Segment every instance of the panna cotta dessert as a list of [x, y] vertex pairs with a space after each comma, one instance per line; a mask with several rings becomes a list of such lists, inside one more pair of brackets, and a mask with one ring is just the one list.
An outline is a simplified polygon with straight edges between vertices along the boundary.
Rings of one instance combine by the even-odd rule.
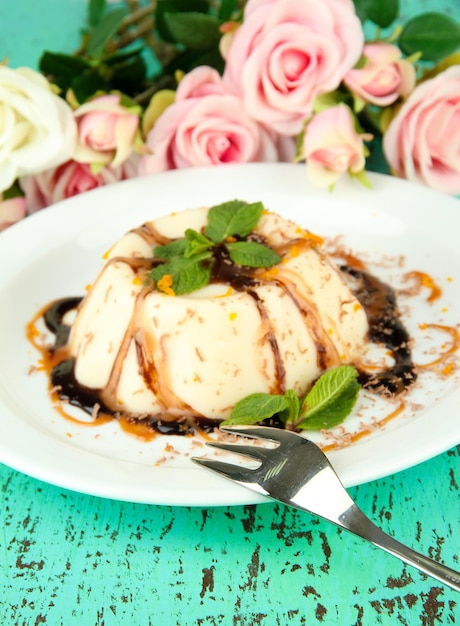
[[[106, 253], [104, 264], [86, 296], [79, 303], [67, 338], [55, 347], [52, 381], [61, 399], [82, 407], [95, 416], [106, 414], [155, 423], [185, 422], [190, 419], [218, 421], [228, 418], [235, 404], [250, 393], [280, 394], [290, 388], [303, 397], [322, 373], [344, 363], [359, 367], [376, 326], [350, 284], [350, 274], [341, 270], [322, 249], [322, 239], [279, 215], [265, 210], [261, 204], [236, 201], [210, 208], [191, 209], [158, 218], [127, 233]], [[353, 281], [363, 287], [362, 276], [354, 274]]]

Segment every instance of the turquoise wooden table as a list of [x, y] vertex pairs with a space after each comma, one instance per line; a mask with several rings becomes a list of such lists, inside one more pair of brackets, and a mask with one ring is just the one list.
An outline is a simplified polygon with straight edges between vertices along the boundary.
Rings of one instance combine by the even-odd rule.
[[[1, 502], [0, 513], [0, 623], [21, 626], [117, 626], [186, 626], [190, 625], [267, 626], [308, 625], [367, 626], [382, 625], [427, 626], [460, 623], [460, 595], [358, 539], [316, 518], [274, 503], [218, 508], [193, 508], [133, 504], [79, 494], [46, 484], [0, 465]], [[348, 490], [353, 498], [383, 529], [419, 551], [460, 570], [460, 446], [410, 469]], [[0, 30], [1, 56], [9, 57], [11, 66], [34, 65], [42, 49], [71, 50], [78, 44], [78, 29], [84, 17], [84, 0], [16, 0], [12, 3], [2, 0]], [[402, 2], [405, 14], [432, 7], [454, 14], [459, 0]]]

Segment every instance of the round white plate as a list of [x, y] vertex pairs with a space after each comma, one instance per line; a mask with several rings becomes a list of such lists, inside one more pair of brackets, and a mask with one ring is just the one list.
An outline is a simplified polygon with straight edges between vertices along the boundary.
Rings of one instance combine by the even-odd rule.
[[[401, 301], [405, 321], [411, 333], [417, 336], [415, 354], [417, 363], [431, 359], [450, 342], [447, 333], [429, 334], [419, 324], [434, 323], [458, 328], [460, 317], [460, 204], [456, 199], [383, 175], [371, 175], [372, 191], [353, 181], [343, 181], [332, 193], [310, 188], [302, 165], [278, 164], [251, 164], [181, 170], [107, 186], [59, 203], [24, 220], [0, 235], [0, 347], [0, 461], [15, 469], [58, 486], [93, 495], [135, 502], [192, 506], [229, 505], [259, 502], [263, 499], [194, 465], [189, 458], [205, 452], [191, 440], [183, 437], [158, 437], [148, 443], [122, 432], [116, 422], [95, 428], [82, 427], [60, 417], [49, 401], [45, 374], [31, 371], [39, 356], [25, 338], [25, 326], [41, 306], [56, 298], [82, 295], [101, 267], [103, 252], [128, 230], [148, 220], [170, 212], [237, 198], [250, 201], [262, 200], [265, 206], [328, 238], [342, 235], [341, 242], [370, 263], [373, 272], [390, 282], [398, 283], [405, 271], [416, 270], [428, 273], [443, 290], [442, 297], [428, 304], [428, 290]], [[386, 425], [348, 447], [330, 452], [329, 456], [346, 486], [356, 485], [412, 466], [448, 449], [460, 441], [460, 384], [458, 354], [451, 356], [450, 375], [425, 372], [409, 396], [405, 410]], [[378, 419], [370, 404], [344, 423], [345, 431]]]

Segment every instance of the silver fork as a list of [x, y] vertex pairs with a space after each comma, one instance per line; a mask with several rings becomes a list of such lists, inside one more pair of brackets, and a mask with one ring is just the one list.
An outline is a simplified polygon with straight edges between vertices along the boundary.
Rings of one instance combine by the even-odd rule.
[[288, 505], [304, 510], [321, 517], [354, 534], [368, 541], [455, 590], [460, 591], [460, 573], [412, 550], [385, 533], [371, 521], [352, 500], [325, 455], [316, 444], [293, 432], [276, 428], [247, 425], [220, 427], [223, 432], [272, 442], [278, 445], [274, 448], [217, 441], [207, 442], [209, 446], [257, 460], [259, 464], [256, 469], [208, 458], [193, 458], [194, 462], [256, 492]]

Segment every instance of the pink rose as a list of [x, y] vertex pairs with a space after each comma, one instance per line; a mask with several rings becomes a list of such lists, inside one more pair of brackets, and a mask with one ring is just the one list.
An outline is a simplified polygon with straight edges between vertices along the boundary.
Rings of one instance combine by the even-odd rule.
[[0, 231], [4, 230], [10, 226], [24, 218], [26, 214], [26, 200], [22, 197], [17, 197], [5, 200], [3, 200], [0, 194]]
[[226, 61], [224, 81], [229, 87], [243, 98], [248, 113], [258, 121], [286, 135], [295, 135], [301, 131], [304, 120], [311, 114], [313, 102], [316, 96], [336, 89], [345, 75], [359, 59], [363, 48], [364, 38], [360, 22], [356, 15], [351, 0], [255, 0], [249, 0], [245, 8], [244, 21], [235, 33]]
[[371, 135], [360, 134], [355, 130], [354, 119], [350, 110], [344, 103], [317, 113], [308, 124], [304, 135], [302, 155], [306, 160], [308, 179], [317, 187], [332, 187], [346, 171], [354, 175], [360, 174], [364, 169], [365, 163], [363, 139], [371, 139]]
[[398, 175], [409, 180], [422, 183], [434, 189], [452, 194], [460, 194], [460, 65], [455, 65], [417, 86], [390, 124], [383, 138], [383, 148], [385, 156], [392, 170]]
[[176, 101], [194, 98], [200, 98], [209, 95], [223, 95], [232, 93], [223, 82], [221, 77], [216, 70], [208, 66], [198, 66], [185, 75], [179, 83], [176, 93]]
[[147, 136], [146, 142], [151, 153], [142, 158], [139, 173], [143, 175], [155, 173], [176, 168], [244, 162], [290, 160], [294, 155], [295, 149], [293, 141], [285, 141], [259, 124], [248, 115], [241, 100], [236, 96], [228, 92], [216, 71], [203, 65], [187, 74], [179, 85], [175, 102], [165, 110]]
[[75, 161], [69, 161], [54, 169], [47, 170], [35, 176], [29, 176], [20, 179], [20, 185], [25, 195], [28, 213], [32, 213], [59, 201], [102, 186], [110, 184], [136, 176], [137, 172], [137, 158], [132, 157], [120, 166], [115, 167], [108, 165], [96, 173], [92, 172], [90, 165], [79, 163]]
[[139, 128], [139, 111], [137, 106], [128, 108], [121, 105], [120, 95], [116, 94], [98, 96], [77, 108], [74, 114], [78, 129], [78, 144], [73, 155], [73, 159], [82, 163], [100, 163], [105, 164], [110, 163], [115, 167], [119, 165], [129, 157], [133, 150]]
[[401, 51], [394, 45], [387, 43], [380, 42], [364, 45], [363, 55], [367, 58], [364, 67], [350, 70], [345, 77], [344, 82], [353, 94], [363, 101], [382, 107], [390, 105], [401, 96], [407, 97], [415, 87], [416, 74], [414, 66], [409, 62], [401, 58]]

